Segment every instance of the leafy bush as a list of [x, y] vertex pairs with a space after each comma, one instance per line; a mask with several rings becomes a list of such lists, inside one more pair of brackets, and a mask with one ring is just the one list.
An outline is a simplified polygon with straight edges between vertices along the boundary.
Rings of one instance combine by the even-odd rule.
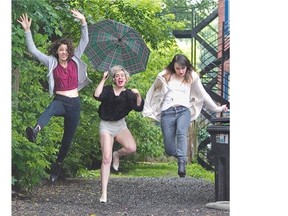
[[[34, 1], [18, 0], [12, 2], [12, 184], [15, 189], [30, 190], [44, 178], [48, 178], [49, 171], [51, 162], [55, 161], [63, 133], [63, 118], [52, 118], [38, 136], [36, 143], [29, 142], [25, 137], [25, 130], [27, 126], [34, 126], [40, 115], [50, 103], [52, 98], [47, 91], [47, 68], [28, 53], [23, 30], [20, 24], [16, 21], [22, 13], [27, 13], [33, 19], [31, 29], [35, 43], [38, 49], [46, 53], [51, 41], [63, 36], [68, 37], [77, 42], [79, 38], [79, 26], [68, 12], [70, 8], [76, 8], [85, 12], [89, 24], [101, 19], [108, 18], [125, 21], [137, 29], [146, 41], [152, 47], [146, 72], [135, 74], [129, 83], [128, 88], [138, 88], [144, 98], [148, 89], [153, 82], [157, 74], [171, 59], [174, 54], [179, 51], [170, 31], [173, 27], [182, 25], [174, 21], [173, 17], [167, 16], [154, 16], [160, 13], [161, 9], [158, 4], [141, 2], [140, 7], [134, 7], [133, 3], [119, 1], [113, 2], [102, 0], [91, 0], [96, 7], [91, 9], [91, 1], [83, 1], [80, 6], [79, 1], [50, 1], [44, 0]], [[94, 83], [80, 91], [80, 95], [82, 108], [80, 121], [70, 150], [63, 164], [67, 176], [75, 176], [80, 169], [90, 169], [94, 161], [101, 161], [101, 155], [98, 130], [99, 120], [97, 111], [99, 104], [91, 95], [103, 74], [95, 71], [84, 55], [83, 59], [88, 65], [88, 75]], [[124, 159], [128, 161], [144, 160], [149, 157], [162, 157], [164, 153], [160, 128], [152, 120], [142, 117], [141, 113], [131, 112], [127, 118], [128, 126], [137, 141], [137, 154]], [[154, 31], [161, 26], [161, 31]]]

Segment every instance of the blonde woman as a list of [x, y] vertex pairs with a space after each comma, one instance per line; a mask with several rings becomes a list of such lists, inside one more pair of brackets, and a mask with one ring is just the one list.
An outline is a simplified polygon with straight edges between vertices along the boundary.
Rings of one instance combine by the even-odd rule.
[[[93, 95], [95, 99], [101, 102], [98, 112], [100, 119], [101, 119], [99, 128], [101, 149], [102, 153], [101, 176], [101, 186], [102, 194], [99, 201], [103, 203], [107, 202], [107, 189], [110, 172], [111, 161], [113, 157], [113, 162], [112, 166], [117, 172], [119, 167], [119, 159], [124, 156], [132, 154], [136, 152], [136, 143], [126, 123], [125, 118], [132, 110], [139, 112], [143, 111], [144, 101], [137, 89], [127, 89], [125, 87], [129, 79], [129, 74], [121, 65], [116, 65], [110, 69], [110, 72], [108, 76], [108, 71], [104, 72], [102, 79], [96, 88]], [[114, 139], [123, 147], [121, 149], [112, 153]], [[106, 81], [111, 76], [114, 85], [104, 85]]]

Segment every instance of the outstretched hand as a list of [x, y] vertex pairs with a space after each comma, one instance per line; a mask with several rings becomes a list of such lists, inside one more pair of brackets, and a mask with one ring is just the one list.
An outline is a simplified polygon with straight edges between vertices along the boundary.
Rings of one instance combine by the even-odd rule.
[[75, 9], [71, 9], [71, 12], [74, 17], [80, 20], [82, 24], [86, 23], [86, 19], [84, 15], [79, 12], [79, 11]]
[[18, 22], [21, 24], [25, 32], [26, 32], [30, 31], [31, 21], [32, 23], [32, 18], [29, 19], [27, 13], [24, 14], [24, 12], [17, 21]]
[[221, 106], [222, 107], [222, 111], [225, 112], [229, 111], [228, 110], [228, 108], [226, 104]]

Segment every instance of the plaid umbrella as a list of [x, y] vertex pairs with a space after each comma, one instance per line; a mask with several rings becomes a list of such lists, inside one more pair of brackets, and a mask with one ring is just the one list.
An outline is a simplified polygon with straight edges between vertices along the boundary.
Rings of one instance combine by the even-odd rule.
[[108, 19], [99, 22], [95, 24], [89, 26], [88, 30], [89, 32], [89, 42], [86, 48], [85, 53], [97, 71], [108, 71], [112, 66], [117, 65], [122, 65], [131, 75], [142, 71], [146, 70], [146, 68], [150, 52], [150, 51], [142, 38], [138, 32], [134, 29], [122, 23], [117, 22], [113, 20]]

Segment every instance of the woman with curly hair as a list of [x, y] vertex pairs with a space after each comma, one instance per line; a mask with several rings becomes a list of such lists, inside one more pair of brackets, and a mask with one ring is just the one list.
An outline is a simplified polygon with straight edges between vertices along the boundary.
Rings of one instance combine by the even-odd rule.
[[32, 54], [42, 63], [48, 67], [49, 87], [49, 92], [54, 98], [50, 104], [40, 116], [34, 128], [30, 127], [26, 127], [26, 134], [29, 141], [36, 142], [37, 135], [48, 123], [52, 116], [58, 116], [64, 117], [64, 132], [60, 149], [57, 156], [56, 162], [51, 164], [51, 172], [50, 179], [52, 183], [57, 181], [61, 170], [61, 165], [69, 150], [80, 119], [80, 100], [78, 92], [80, 90], [92, 81], [87, 76], [87, 65], [80, 59], [89, 41], [87, 24], [85, 16], [77, 10], [73, 9], [70, 11], [75, 18], [81, 21], [81, 38], [78, 46], [74, 49], [71, 40], [63, 38], [58, 40], [51, 44], [47, 55], [37, 49], [34, 43], [30, 29], [32, 18], [29, 19], [27, 14], [22, 14], [17, 21], [21, 24], [25, 32], [26, 43], [29, 51]]

